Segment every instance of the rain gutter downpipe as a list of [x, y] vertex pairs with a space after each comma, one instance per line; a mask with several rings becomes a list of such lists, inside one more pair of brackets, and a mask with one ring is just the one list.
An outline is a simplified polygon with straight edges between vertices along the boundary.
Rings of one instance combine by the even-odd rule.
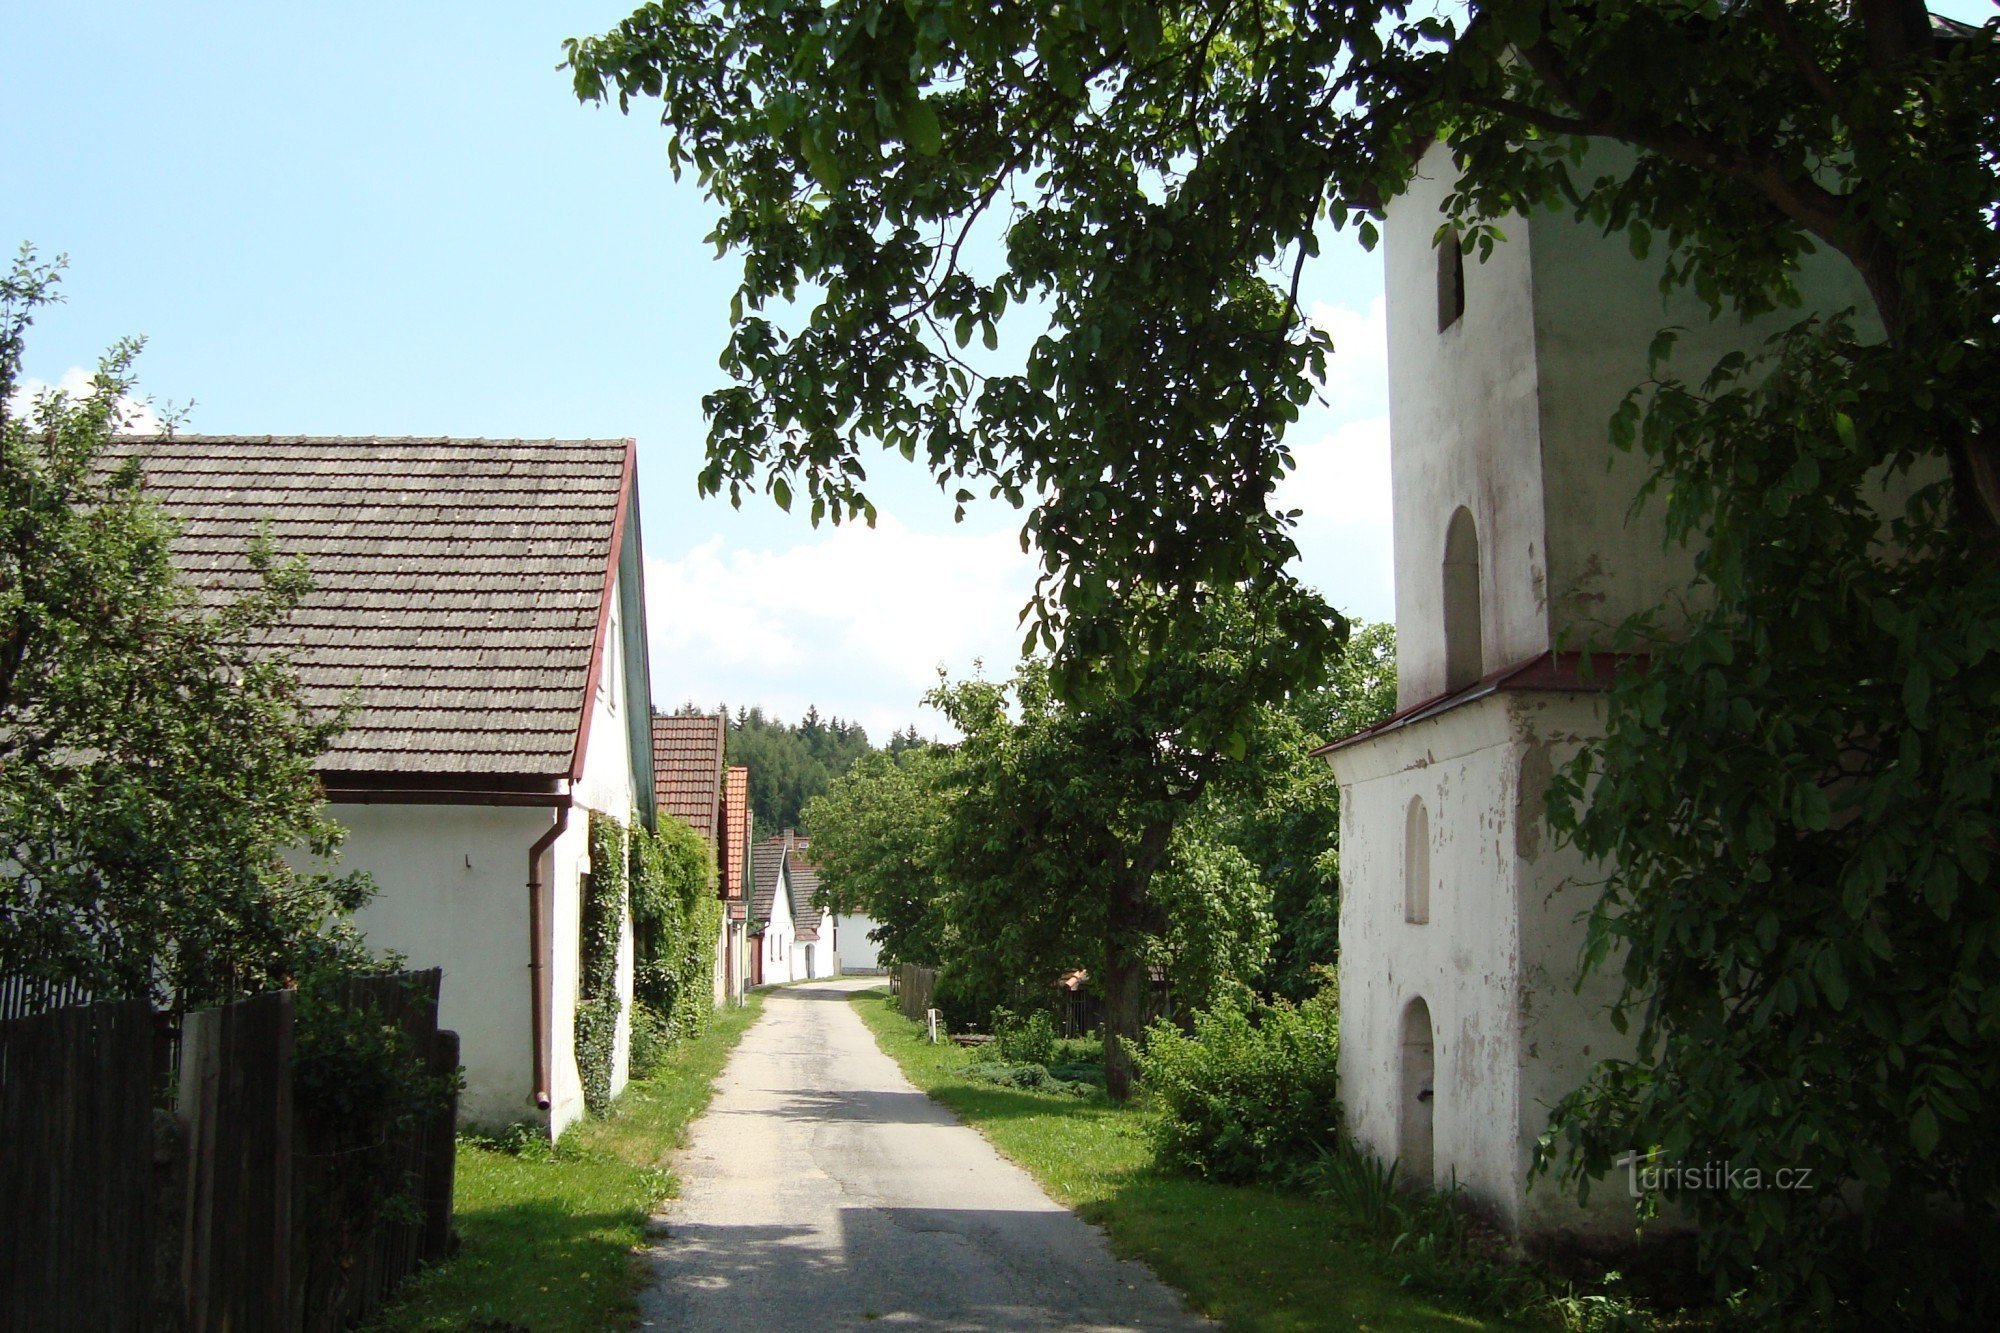
[[566, 829], [570, 810], [568, 795], [555, 807], [553, 826], [533, 844], [528, 853], [528, 875], [531, 1007], [534, 1105], [545, 1112], [551, 1109], [549, 1066], [549, 1014], [551, 1009], [550, 978], [544, 961], [549, 952], [546, 914], [543, 908], [542, 860]]

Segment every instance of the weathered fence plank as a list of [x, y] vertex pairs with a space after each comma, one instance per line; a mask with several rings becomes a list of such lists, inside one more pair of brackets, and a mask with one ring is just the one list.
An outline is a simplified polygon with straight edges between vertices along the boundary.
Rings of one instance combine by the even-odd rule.
[[[426, 1128], [427, 1154], [420, 1199], [424, 1214], [423, 1239], [419, 1258], [424, 1262], [434, 1262], [449, 1255], [452, 1230], [452, 1199], [455, 1181], [457, 1098], [455, 1091]], [[458, 1033], [440, 1029], [432, 1042], [429, 1071], [434, 1078], [449, 1078], [457, 1072], [462, 1055]]]
[[[299, 1142], [293, 1090], [295, 992], [282, 991], [187, 1015], [180, 1024], [177, 1116], [162, 1111], [171, 1024], [141, 1001], [74, 1006], [0, 1023], [0, 1333], [90, 1333], [171, 1327], [196, 1332], [343, 1328], [366, 1318], [419, 1263], [445, 1255], [450, 1243], [456, 1105], [392, 1132], [382, 1124], [343, 1124], [340, 1143]], [[440, 971], [350, 981], [339, 999], [405, 1034], [417, 1073], [446, 1078], [458, 1069], [458, 1037], [436, 1031]], [[418, 1206], [384, 1222], [376, 1209], [384, 1191], [405, 1193]], [[16, 1002], [40, 1004], [48, 996], [16, 990]]]
[[150, 1289], [154, 1211], [151, 1206], [154, 1022], [144, 1002], [128, 1001], [76, 1007], [0, 1024], [0, 1293], [0, 1329], [60, 1333], [151, 1328]]
[[899, 998], [901, 1012], [913, 1021], [923, 1021], [931, 1003], [938, 973], [938, 969], [903, 963], [900, 972]]
[[285, 1328], [289, 1318], [292, 1235], [292, 1077], [294, 993], [282, 991], [187, 1015], [183, 1023], [180, 1109], [188, 1124], [187, 1180], [182, 1241], [183, 1320], [188, 1330]]

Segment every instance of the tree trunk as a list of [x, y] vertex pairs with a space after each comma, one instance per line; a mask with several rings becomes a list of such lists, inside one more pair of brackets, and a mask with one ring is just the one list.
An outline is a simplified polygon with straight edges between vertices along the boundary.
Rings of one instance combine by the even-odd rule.
[[1134, 1080], [1133, 1050], [1143, 1027], [1149, 978], [1146, 963], [1138, 950], [1107, 948], [1104, 983], [1106, 1011], [1105, 1030], [1105, 1065], [1107, 1092], [1114, 1101], [1122, 1103], [1130, 1097]]
[[1171, 822], [1146, 826], [1126, 874], [1113, 886], [1106, 926], [1104, 978], [1105, 1004], [1105, 1060], [1107, 1092], [1114, 1101], [1122, 1103], [1130, 1098], [1135, 1072], [1133, 1055], [1145, 1023], [1150, 977], [1146, 957], [1149, 939], [1165, 931], [1164, 915], [1150, 896], [1150, 882], [1165, 853], [1173, 831]]

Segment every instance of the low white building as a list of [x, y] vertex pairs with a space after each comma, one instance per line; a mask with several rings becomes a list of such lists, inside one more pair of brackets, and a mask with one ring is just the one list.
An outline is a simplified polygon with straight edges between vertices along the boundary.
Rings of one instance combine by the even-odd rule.
[[872, 974], [884, 971], [879, 945], [870, 935], [878, 926], [869, 916], [859, 913], [836, 913], [829, 910], [833, 945], [839, 971], [844, 974]]
[[[1531, 1156], [1556, 1101], [1582, 1084], [1594, 1063], [1630, 1050], [1606, 1019], [1616, 968], [1576, 984], [1593, 872], [1549, 835], [1543, 805], [1553, 772], [1603, 727], [1602, 692], [1615, 662], [1585, 662], [1566, 648], [1687, 586], [1693, 567], [1688, 551], [1666, 547], [1657, 504], [1632, 514], [1646, 463], [1609, 445], [1609, 421], [1628, 391], [1648, 378], [1647, 346], [1664, 325], [1685, 327], [1673, 367], [1697, 380], [1723, 352], [1759, 342], [1773, 327], [1711, 320], [1693, 297], [1662, 298], [1659, 261], [1636, 261], [1626, 244], [1554, 211], [1502, 220], [1505, 239], [1484, 262], [1460, 257], [1454, 235], [1434, 244], [1455, 174], [1447, 146], [1430, 148], [1414, 182], [1386, 211], [1386, 247], [1399, 711], [1383, 724], [1324, 748], [1341, 787], [1340, 1076], [1348, 1130], [1416, 1186], [1461, 1185], [1511, 1231], [1629, 1231], [1632, 1212], [1621, 1187], [1595, 1190], [1588, 1214], [1550, 1182], [1530, 1189]], [[1866, 303], [1851, 271], [1827, 261], [1803, 279], [1831, 307]]]
[[754, 952], [751, 984], [769, 984], [839, 976], [840, 966], [835, 950], [833, 917], [814, 902], [818, 887], [817, 871], [805, 857], [806, 841], [790, 830], [756, 844], [752, 852], [751, 944]]
[[[650, 702], [635, 456], [632, 441], [521, 441], [174, 436], [139, 443], [147, 492], [183, 522], [174, 559], [201, 588], [240, 592], [255, 580], [244, 551], [262, 526], [280, 554], [306, 557], [315, 585], [270, 646], [295, 662], [312, 705], [331, 709], [351, 700], [351, 719], [320, 765], [333, 816], [349, 830], [340, 866], [369, 871], [379, 891], [356, 919], [373, 948], [401, 953], [413, 967], [443, 967], [440, 1024], [459, 1032], [466, 1079], [462, 1118], [487, 1125], [538, 1119], [552, 1136], [584, 1111], [572, 1037], [579, 987], [580, 878], [589, 873], [588, 815], [652, 819]], [[629, 1019], [632, 962], [629, 929], [621, 940], [618, 981]], [[626, 1080], [627, 1019], [621, 1019], [614, 1058], [613, 1091]]]

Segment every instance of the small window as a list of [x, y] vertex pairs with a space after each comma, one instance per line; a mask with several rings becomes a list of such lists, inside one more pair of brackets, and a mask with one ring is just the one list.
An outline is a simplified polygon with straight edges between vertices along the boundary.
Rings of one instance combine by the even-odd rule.
[[605, 647], [608, 658], [603, 678], [605, 702], [608, 710], [614, 714], [618, 712], [623, 688], [622, 653], [623, 645], [618, 614], [615, 609], [609, 620]]
[[1442, 587], [1446, 690], [1457, 691], [1480, 679], [1484, 668], [1480, 592], [1480, 555], [1475, 523], [1468, 509], [1462, 506], [1455, 510], [1449, 522], [1442, 571]]
[[1406, 812], [1405, 869], [1405, 918], [1407, 923], [1426, 924], [1429, 918], [1430, 874], [1430, 843], [1427, 809], [1421, 797], [1412, 797]]
[[1447, 227], [1436, 246], [1437, 263], [1438, 328], [1441, 333], [1457, 322], [1464, 313], [1465, 303], [1463, 256], [1459, 233], [1456, 227]]

